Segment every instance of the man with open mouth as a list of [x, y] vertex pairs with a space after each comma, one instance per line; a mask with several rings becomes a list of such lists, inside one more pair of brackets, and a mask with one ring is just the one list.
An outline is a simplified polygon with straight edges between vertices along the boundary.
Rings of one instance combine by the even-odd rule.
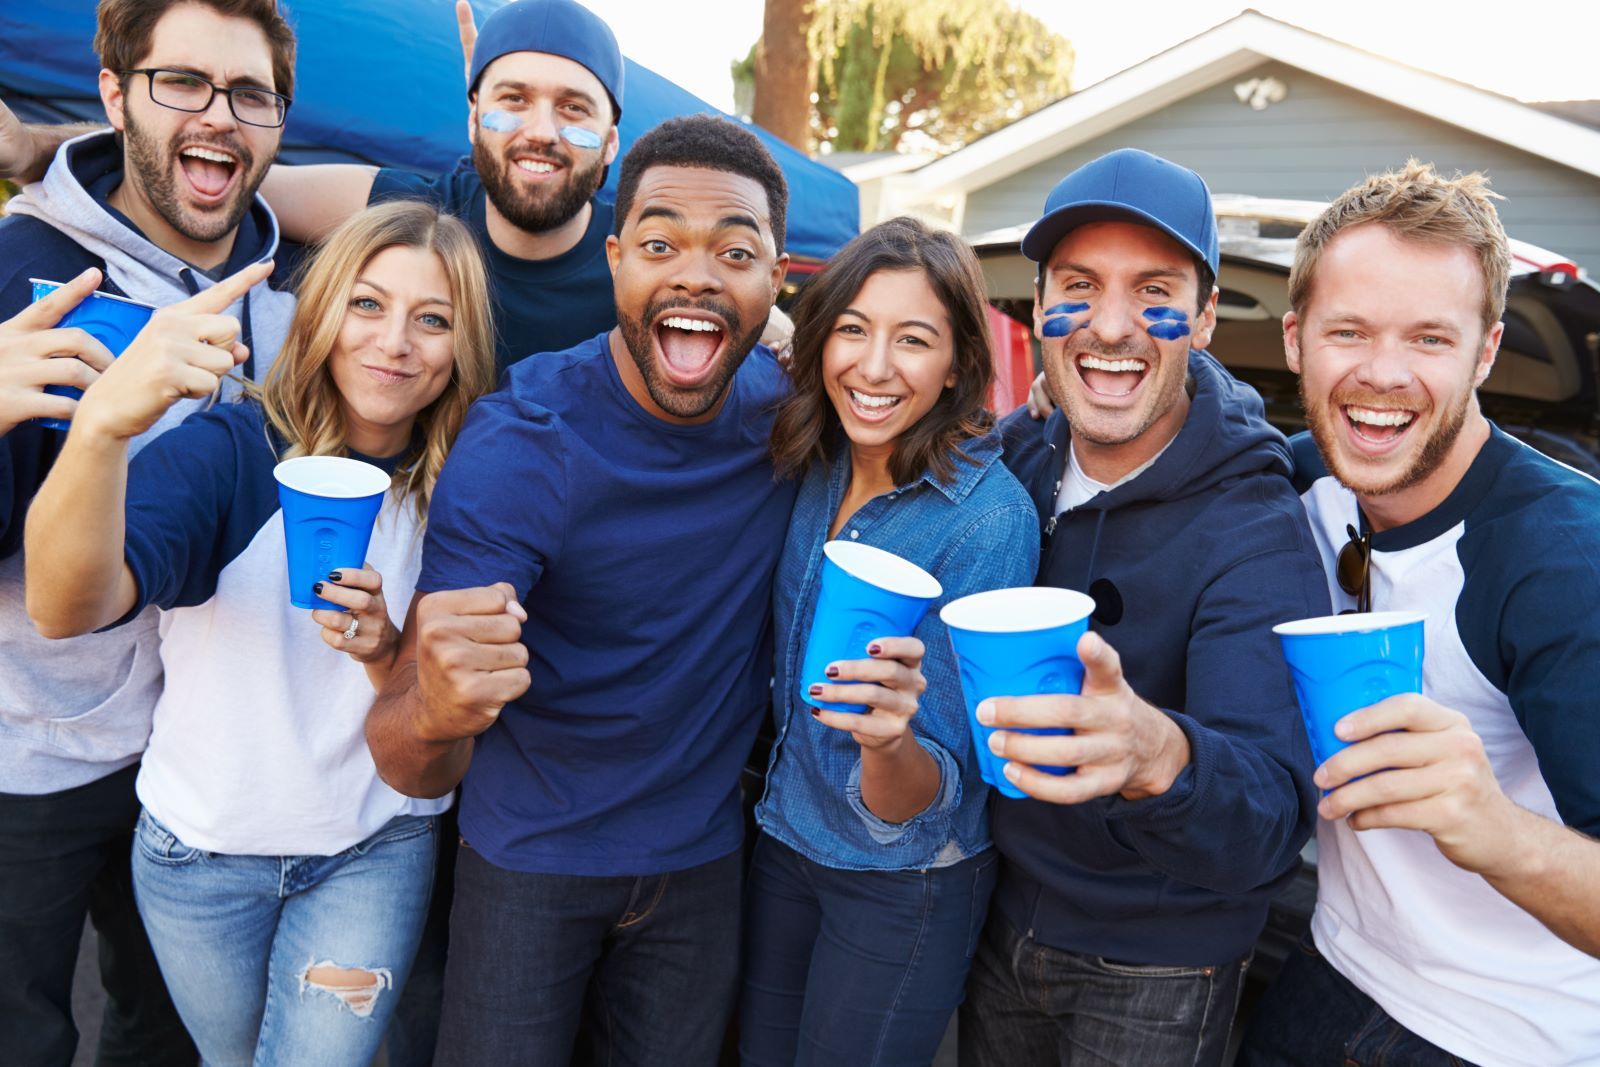
[[[1076, 649], [1086, 668], [1081, 695], [1000, 697], [977, 708], [1010, 779], [1029, 799], [992, 798], [990, 813], [1003, 866], [960, 1016], [962, 1059], [980, 1066], [1066, 1062], [1067, 1050], [1083, 1050], [1098, 1062], [1221, 1064], [1247, 961], [1274, 894], [1292, 877], [1315, 815], [1310, 762], [1289, 678], [1269, 627], [1286, 619], [1327, 613], [1328, 601], [1310, 531], [1290, 483], [1288, 444], [1264, 419], [1262, 400], [1204, 351], [1215, 325], [1218, 243], [1210, 194], [1198, 174], [1146, 153], [1124, 148], [1086, 164], [1057, 184], [1021, 249], [1040, 265], [1033, 319], [1056, 412], [1041, 424], [1023, 408], [1003, 422], [1006, 464], [1035, 497], [1044, 544], [1037, 582], [1086, 592], [1097, 602], [1090, 629]], [[1067, 727], [1048, 736], [1026, 732], [1036, 727]]]
[[1600, 1044], [1600, 716], [1600, 629], [1591, 618], [1600, 599], [1600, 484], [1509, 437], [1485, 419], [1475, 393], [1492, 371], [1501, 337], [1511, 257], [1486, 181], [1478, 173], [1449, 180], [1414, 162], [1351, 188], [1305, 229], [1297, 243], [1283, 334], [1314, 442], [1296, 437], [1297, 472], [1337, 608], [1426, 611], [1422, 693], [1391, 698], [1345, 717], [1338, 736], [1352, 743], [1319, 767], [1318, 899], [1310, 930], [1263, 1001], [1239, 1062], [1259, 1067], [1335, 1061], [1592, 1065]]
[[775, 401], [787, 390], [786, 374], [757, 340], [784, 275], [785, 178], [758, 138], [740, 125], [705, 115], [668, 121], [639, 140], [623, 161], [616, 209], [623, 225], [607, 244], [618, 326], [569, 349], [515, 363], [498, 391], [475, 405], [441, 475], [430, 512], [422, 569], [395, 671], [369, 716], [368, 741], [383, 779], [410, 796], [438, 796], [461, 784], [461, 836], [437, 1063], [568, 1063], [578, 1042], [596, 1063], [715, 1063], [735, 996], [738, 959], [742, 822], [738, 779], [770, 697], [770, 590], [795, 494], [794, 482], [775, 479], [766, 446]]
[[[102, 1060], [192, 1064], [197, 1057], [174, 1011], [133, 905], [128, 860], [139, 803], [133, 788], [161, 684], [156, 608], [115, 631], [48, 643], [29, 624], [24, 609], [22, 519], [67, 435], [33, 420], [70, 417], [77, 401], [44, 392], [46, 383], [83, 388], [97, 377], [93, 358], [43, 358], [30, 370], [13, 366], [0, 408], [0, 758], [0, 1063], [68, 1064], [77, 1040], [69, 1002], [86, 910], [101, 937], [101, 971], [108, 995], [100, 1052]], [[113, 130], [83, 134], [59, 147], [43, 176], [10, 202], [0, 222], [0, 320], [31, 303], [33, 277], [66, 283], [94, 269], [101, 292], [156, 306], [173, 304], [252, 264], [273, 260], [278, 244], [277, 220], [255, 192], [277, 151], [293, 88], [294, 36], [272, 0], [164, 2], [103, 0], [98, 9], [99, 92]], [[242, 374], [263, 378], [288, 328], [294, 299], [261, 281], [230, 309], [251, 352]], [[185, 398], [130, 446], [134, 452], [205, 403]], [[237, 397], [243, 383], [233, 375], [223, 385], [223, 397]]]

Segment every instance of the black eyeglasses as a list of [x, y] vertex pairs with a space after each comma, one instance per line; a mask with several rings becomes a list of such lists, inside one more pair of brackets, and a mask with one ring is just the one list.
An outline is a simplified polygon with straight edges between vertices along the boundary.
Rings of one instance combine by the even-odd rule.
[[1364, 613], [1373, 611], [1370, 580], [1371, 556], [1371, 531], [1364, 529], [1359, 533], [1354, 525], [1347, 525], [1348, 543], [1340, 549], [1336, 562], [1336, 575], [1339, 586], [1346, 593], [1357, 598], [1357, 605], [1353, 612]]
[[150, 96], [153, 102], [168, 108], [193, 113], [204, 112], [209, 108], [218, 92], [226, 94], [231, 113], [242, 123], [265, 128], [277, 128], [283, 125], [291, 99], [281, 94], [250, 86], [225, 87], [216, 85], [191, 72], [156, 68], [142, 68], [121, 71], [124, 75], [145, 74], [148, 78]]

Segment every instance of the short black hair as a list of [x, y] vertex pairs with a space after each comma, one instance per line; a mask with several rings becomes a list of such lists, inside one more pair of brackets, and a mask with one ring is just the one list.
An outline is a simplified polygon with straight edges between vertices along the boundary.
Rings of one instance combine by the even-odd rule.
[[716, 116], [700, 114], [670, 119], [651, 129], [628, 150], [622, 162], [615, 204], [615, 232], [620, 236], [642, 177], [649, 168], [660, 166], [693, 167], [721, 171], [747, 177], [762, 185], [767, 199], [770, 224], [777, 254], [784, 254], [788, 187], [782, 170], [759, 138], [742, 125]]

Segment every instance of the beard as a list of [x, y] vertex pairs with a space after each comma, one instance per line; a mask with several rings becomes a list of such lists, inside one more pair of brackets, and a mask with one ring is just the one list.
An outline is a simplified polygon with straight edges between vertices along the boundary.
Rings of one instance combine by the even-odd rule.
[[1462, 392], [1459, 398], [1446, 409], [1410, 462], [1400, 473], [1387, 482], [1361, 484], [1355, 470], [1345, 466], [1338, 451], [1337, 420], [1345, 418], [1341, 410], [1347, 405], [1385, 407], [1382, 395], [1352, 391], [1334, 392], [1322, 409], [1313, 408], [1305, 391], [1305, 378], [1300, 378], [1300, 397], [1314, 441], [1330, 473], [1348, 490], [1366, 496], [1382, 496], [1407, 490], [1423, 482], [1437, 470], [1448, 456], [1464, 426], [1473, 392], [1470, 388]]
[[[237, 137], [177, 134], [165, 146], [159, 143], [155, 134], [141, 126], [135, 118], [131, 107], [124, 110], [124, 142], [129, 160], [128, 176], [137, 175], [137, 184], [156, 213], [179, 234], [192, 241], [209, 243], [221, 240], [237, 228], [265, 177], [271, 160], [266, 160], [257, 168], [254, 154]], [[185, 207], [179, 193], [177, 171], [182, 165], [178, 158], [179, 144], [188, 145], [202, 144], [232, 154], [242, 175], [232, 199], [217, 210], [202, 213]]]
[[[677, 418], [695, 418], [705, 414], [719, 403], [733, 377], [758, 342], [765, 320], [745, 330], [733, 305], [717, 299], [690, 300], [682, 297], [649, 302], [639, 318], [630, 317], [619, 305], [616, 310], [620, 332], [653, 402], [664, 411]], [[725, 350], [719, 366], [703, 384], [693, 388], [682, 388], [668, 381], [658, 365], [651, 325], [666, 311], [679, 308], [709, 311], [721, 317], [728, 330]]]
[[[1046, 385], [1074, 433], [1088, 443], [1110, 447], [1126, 444], [1139, 438], [1170, 410], [1186, 378], [1187, 366], [1185, 361], [1182, 373], [1170, 376], [1174, 381], [1167, 381], [1166, 358], [1154, 343], [1145, 338], [1135, 337], [1114, 345], [1103, 345], [1090, 334], [1080, 339], [1072, 338], [1070, 347], [1063, 341], [1060, 359], [1044, 358]], [[1097, 356], [1109, 360], [1135, 358], [1143, 360], [1149, 368], [1139, 388], [1151, 390], [1143, 411], [1118, 413], [1117, 418], [1133, 418], [1137, 420], [1115, 428], [1099, 425], [1105, 418], [1097, 414], [1093, 404], [1082, 400], [1074, 388], [1087, 389], [1086, 383], [1077, 378], [1076, 357], [1081, 354]]]
[[556, 188], [548, 190], [520, 188], [510, 171], [515, 165], [506, 155], [494, 153], [481, 136], [473, 146], [472, 160], [489, 200], [507, 220], [520, 229], [537, 234], [556, 229], [576, 216], [603, 184], [605, 168], [601, 153], [595, 153], [595, 162], [586, 168], [577, 168], [571, 155], [558, 146], [543, 146], [536, 154], [563, 168], [564, 179]]

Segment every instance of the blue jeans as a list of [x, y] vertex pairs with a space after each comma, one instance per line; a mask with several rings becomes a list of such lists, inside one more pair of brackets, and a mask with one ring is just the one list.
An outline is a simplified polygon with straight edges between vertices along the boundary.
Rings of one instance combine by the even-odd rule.
[[[146, 811], [140, 818], [132, 856], [137, 902], [172, 996], [208, 1067], [291, 1064], [367, 1064], [376, 1052], [410, 967], [427, 908], [435, 851], [433, 817], [401, 816], [361, 843], [335, 856], [257, 856], [212, 854], [189, 847]], [[323, 968], [360, 969], [374, 979], [354, 989], [338, 992]]]
[[687, 870], [647, 876], [588, 876], [516, 872], [494, 866], [463, 840], [458, 854], [442, 1017], [435, 1062], [438, 1067], [527, 1064], [542, 1067], [575, 1061], [612, 1065], [715, 1065], [732, 1009], [737, 983], [741, 866], [740, 852]]
[[1443, 1050], [1403, 1027], [1327, 962], [1318, 952], [1309, 929], [1286, 961], [1282, 971], [1263, 996], [1245, 1037], [1236, 1062], [1241, 1067], [1297, 1067], [1304, 1064], [1339, 1064], [1348, 1067], [1472, 1067], [1467, 1061]]
[[819, 865], [764, 834], [757, 842], [748, 894], [744, 984], [740, 1015], [740, 1051], [743, 1064], [776, 1067], [819, 1064], [926, 1065], [933, 1059], [951, 1017], [962, 1000], [965, 981], [996, 879], [998, 858], [992, 849], [949, 867], [899, 871], [842, 870]]
[[1178, 1064], [1211, 1067], [1222, 1065], [1248, 959], [1212, 966], [1168, 966], [1125, 963], [1044, 946], [1021, 935], [997, 909], [991, 915], [971, 973], [959, 1023], [960, 1060], [964, 1067], [1036, 1067], [1047, 1064], [1105, 1067]]
[[12, 1067], [69, 1067], [79, 1041], [71, 1010], [71, 997], [86, 913], [97, 931], [100, 980], [107, 994], [95, 1064], [152, 1067], [193, 1067], [198, 1057], [170, 999], [133, 900], [128, 851], [140, 807], [134, 791], [137, 764], [80, 787], [44, 795], [0, 794], [0, 1063]]

